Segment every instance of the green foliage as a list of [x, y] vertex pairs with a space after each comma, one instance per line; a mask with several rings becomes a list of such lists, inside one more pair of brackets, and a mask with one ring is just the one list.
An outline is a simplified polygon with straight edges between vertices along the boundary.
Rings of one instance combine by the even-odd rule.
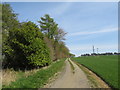
[[47, 14], [43, 17], [41, 17], [41, 21], [37, 21], [40, 23], [41, 31], [43, 31], [47, 36], [47, 37], [52, 39], [56, 33], [57, 27], [58, 29], [58, 24], [55, 23], [53, 18], [52, 18]]
[[6, 4], [2, 4], [2, 30], [3, 34], [8, 34], [10, 29], [18, 27], [19, 23], [19, 21], [17, 19], [17, 14], [15, 13], [14, 12], [10, 6], [11, 5], [4, 3]]
[[[12, 67], [17, 69], [23, 69], [27, 68], [27, 69], [35, 67], [40, 67], [48, 65], [51, 63], [51, 59], [56, 60], [60, 58], [63, 58], [68, 56], [69, 51], [65, 45], [61, 45], [60, 42], [63, 38], [66, 33], [65, 34], [63, 30], [58, 30], [58, 24], [56, 24], [53, 18], [52, 18], [47, 14], [46, 13], [45, 17], [41, 17], [41, 21], [39, 21], [41, 27], [41, 31], [39, 27], [30, 21], [28, 22], [19, 23], [19, 22], [17, 19], [17, 14], [15, 13], [14, 12], [10, 6], [11, 5], [4, 3], [6, 4], [2, 4], [3, 11], [2, 12], [2, 27], [3, 31], [2, 34], [3, 38], [2, 42], [3, 46], [3, 57], [4, 55], [3, 66], [6, 67]], [[41, 33], [42, 30], [45, 33]], [[47, 37], [47, 40], [44, 38]], [[57, 45], [56, 43], [57, 41]]]
[[[1, 4], [2, 6], [2, 47], [3, 53], [1, 54], [3, 54], [5, 58], [3, 58], [4, 60], [3, 61], [3, 65], [7, 62], [8, 62], [8, 66], [9, 65], [10, 59], [7, 61], [4, 59], [7, 57], [13, 57], [14, 55], [12, 53], [13, 51], [10, 46], [10, 42], [9, 44], [8, 41], [7, 42], [9, 35], [9, 31], [13, 29], [14, 28], [18, 28], [19, 24], [19, 21], [17, 19], [17, 14], [15, 14], [10, 6], [11, 5], [4, 3], [6, 4]], [[13, 56], [8, 56], [11, 54]], [[9, 54], [4, 54], [7, 53]]]
[[9, 33], [10, 34], [8, 40], [8, 44], [10, 45], [5, 45], [8, 47], [4, 48], [4, 54], [5, 54], [8, 61], [6, 62], [10, 62], [8, 64], [13, 67], [18, 67], [27, 68], [27, 67], [29, 68], [35, 66], [33, 67], [42, 66], [49, 65], [51, 62], [49, 55], [49, 51], [45, 44], [43, 40], [43, 35], [40, 31], [39, 33], [39, 28], [33, 23], [29, 21], [30, 22], [23, 23], [21, 24], [21, 28], [12, 29]]
[[15, 14], [9, 4], [2, 4], [2, 15], [1, 13], [2, 17], [2, 40], [3, 44], [2, 42], [3, 46], [2, 44], [3, 48], [6, 44], [6, 39], [7, 39], [9, 35], [9, 31], [10, 29], [18, 27], [19, 23], [17, 20], [17, 14]]
[[40, 24], [41, 29], [45, 36], [45, 42], [50, 49], [50, 55], [51, 59], [56, 60], [62, 58], [68, 57], [69, 55], [69, 51], [67, 47], [66, 48], [65, 44], [61, 44], [64, 43], [61, 41], [66, 39], [64, 37], [67, 33], [64, 32], [63, 29], [58, 28], [58, 24], [56, 24], [53, 18], [52, 18], [47, 14], [45, 15], [43, 16], [45, 17], [41, 17], [41, 21], [38, 21]]
[[44, 84], [48, 82], [49, 78], [50, 78], [56, 73], [61, 70], [62, 70], [62, 68], [64, 65], [64, 61], [65, 59], [58, 61], [55, 63], [51, 64], [51, 66], [46, 69], [42, 69], [34, 74], [30, 76], [26, 77], [23, 77], [14, 82], [13, 82], [8, 86], [2, 87], [5, 88], [43, 88]]
[[115, 88], [118, 88], [118, 56], [116, 55], [114, 56], [95, 56], [83, 57], [73, 58], [73, 60], [77, 61], [79, 63], [84, 65], [96, 73], [102, 78], [111, 86]]

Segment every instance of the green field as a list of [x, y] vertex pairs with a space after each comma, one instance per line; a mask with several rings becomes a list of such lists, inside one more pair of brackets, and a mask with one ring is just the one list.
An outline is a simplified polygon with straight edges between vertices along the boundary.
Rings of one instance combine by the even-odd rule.
[[113, 55], [115, 56], [111, 55], [113, 56], [96, 56], [82, 57], [72, 58], [72, 60], [74, 60], [79, 63], [87, 67], [91, 70], [97, 74], [104, 80], [112, 87], [114, 88], [118, 88], [118, 56], [116, 55], [117, 56]]

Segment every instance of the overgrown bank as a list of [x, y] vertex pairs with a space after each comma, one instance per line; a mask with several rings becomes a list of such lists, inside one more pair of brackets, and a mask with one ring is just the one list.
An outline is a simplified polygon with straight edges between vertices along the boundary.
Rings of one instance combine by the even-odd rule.
[[9, 4], [3, 3], [2, 6], [2, 43], [3, 49], [2, 47], [3, 61], [3, 68], [12, 68], [16, 70], [23, 69], [21, 70], [30, 69], [39, 68], [50, 65], [52, 62], [62, 58], [66, 58], [72, 55], [72, 54], [69, 53], [69, 49], [66, 46], [64, 41], [65, 39], [66, 32], [64, 32], [63, 28], [62, 30], [59, 26], [55, 21], [54, 19], [49, 16], [51, 15], [45, 14], [42, 18], [40, 15], [40, 20], [38, 21], [39, 25], [37, 25], [31, 21], [23, 22], [19, 22], [19, 19], [18, 21], [17, 16], [19, 15], [14, 12]]
[[[65, 36], [67, 33], [62, 29], [59, 26], [55, 21], [50, 15], [46, 14], [43, 16], [41, 17], [40, 15], [40, 20], [38, 21], [39, 25], [37, 25], [33, 22], [32, 21], [20, 22], [17, 17], [19, 15], [15, 13], [10, 5], [11, 4], [3, 3], [1, 4], [0, 4], [2, 7], [2, 32], [2, 55], [3, 59], [2, 63], [2, 67], [4, 70], [5, 71], [4, 74], [5, 75], [9, 77], [9, 75], [17, 75], [21, 77], [23, 77], [16, 81], [17, 76], [9, 78], [8, 85], [11, 81], [15, 81], [16, 82], [12, 82], [9, 86], [3, 86], [6, 87], [13, 88], [17, 87], [21, 88], [24, 87], [29, 87], [34, 88], [34, 87], [38, 88], [39, 86], [42, 87], [42, 86], [48, 79], [50, 77], [56, 73], [62, 66], [64, 60], [54, 63], [54, 61], [61, 60], [62, 58], [66, 58], [71, 56], [74, 55], [70, 53], [68, 48], [66, 46], [64, 40], [65, 40]], [[35, 73], [36, 71], [44, 67], [48, 66], [51, 65], [51, 67], [47, 69], [38, 71], [39, 72]], [[35, 69], [35, 72], [26, 76], [25, 72], [31, 72]], [[7, 83], [4, 81], [3, 81], [3, 82]], [[20, 69], [20, 73], [19, 71]], [[34, 80], [35, 78], [35, 82]]]
[[54, 76], [54, 74], [61, 70], [64, 65], [64, 63], [65, 59], [61, 59], [63, 60], [56, 61], [56, 62], [51, 64], [50, 67], [46, 68], [47, 69], [42, 69], [38, 71], [32, 75], [31, 75], [27, 77], [22, 77], [17, 80], [14, 82], [12, 82], [9, 86], [5, 86], [2, 88], [42, 88], [49, 79], [50, 78], [53, 76]]

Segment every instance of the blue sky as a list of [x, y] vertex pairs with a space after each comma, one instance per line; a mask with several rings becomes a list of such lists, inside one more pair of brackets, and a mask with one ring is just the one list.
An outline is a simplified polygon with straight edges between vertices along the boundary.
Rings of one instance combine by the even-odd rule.
[[92, 46], [94, 45], [96, 50], [96, 48], [99, 48], [99, 53], [106, 52], [113, 52], [118, 51], [118, 3], [116, 2], [45, 2], [34, 2], [36, 3], [30, 2], [9, 2], [11, 5], [14, 11], [19, 14], [18, 18], [21, 22], [26, 21], [32, 21], [37, 24], [38, 24], [37, 21], [40, 20], [41, 15], [42, 16], [44, 16], [44, 14], [50, 14], [51, 18], [52, 16], [56, 22], [57, 23], [58, 23], [60, 28], [64, 29], [67, 33], [65, 42], [67, 47], [71, 50], [69, 51], [73, 53], [77, 56], [78, 56], [81, 54], [88, 53], [92, 53]]

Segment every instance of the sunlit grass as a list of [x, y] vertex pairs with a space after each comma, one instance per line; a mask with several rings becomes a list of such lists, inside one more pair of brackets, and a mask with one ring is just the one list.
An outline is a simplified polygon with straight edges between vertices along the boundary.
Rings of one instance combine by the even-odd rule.
[[64, 65], [64, 60], [59, 60], [61, 61], [58, 61], [54, 63], [51, 63], [53, 64], [49, 67], [45, 69], [42, 69], [33, 74], [28, 76], [29, 77], [22, 77], [17, 80], [14, 82], [12, 82], [9, 86], [5, 86], [2, 88], [39, 88], [43, 87], [46, 82], [47, 84], [47, 80], [48, 81], [50, 77], [54, 76], [54, 74], [61, 70], [63, 65]]
[[84, 65], [93, 71], [97, 74], [111, 86], [114, 88], [118, 88], [118, 57], [117, 55], [113, 55], [111, 56], [95, 56], [83, 57], [73, 58], [73, 60], [74, 60], [83, 65]]

